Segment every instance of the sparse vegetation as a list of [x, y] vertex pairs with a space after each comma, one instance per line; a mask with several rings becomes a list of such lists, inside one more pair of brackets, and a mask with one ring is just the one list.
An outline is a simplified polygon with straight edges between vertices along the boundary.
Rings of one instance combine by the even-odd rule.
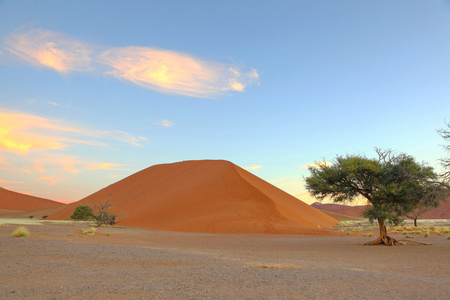
[[324, 163], [318, 163], [309, 169], [311, 176], [305, 179], [307, 189], [312, 195], [320, 200], [330, 197], [337, 203], [356, 200], [363, 196], [371, 205], [362, 214], [372, 222], [378, 221], [380, 236], [366, 245], [384, 244], [391, 246], [403, 243], [387, 235], [386, 222], [398, 226], [402, 221], [401, 217], [406, 213], [410, 213], [420, 205], [429, 206], [434, 206], [447, 196], [446, 185], [438, 179], [432, 168], [424, 164], [417, 163], [413, 157], [402, 153], [396, 156], [392, 150], [385, 150], [375, 149], [378, 155], [378, 159], [369, 159], [362, 155], [354, 155], [338, 156], [331, 165]]
[[81, 232], [82, 234], [87, 235], [94, 235], [96, 231], [96, 228], [92, 227], [88, 229], [82, 229]]
[[11, 234], [15, 237], [29, 237], [30, 235], [30, 234], [27, 228], [22, 226], [19, 227]]
[[94, 207], [94, 211], [93, 216], [94, 219], [97, 223], [98, 228], [99, 227], [105, 224], [108, 225], [113, 225], [116, 223], [116, 219], [117, 215], [115, 214], [110, 214], [109, 210], [112, 208], [112, 203], [108, 200], [103, 202], [95, 204], [93, 207]]

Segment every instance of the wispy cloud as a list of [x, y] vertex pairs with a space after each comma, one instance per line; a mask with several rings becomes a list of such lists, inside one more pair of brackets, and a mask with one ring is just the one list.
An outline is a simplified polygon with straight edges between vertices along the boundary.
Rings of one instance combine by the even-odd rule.
[[0, 184], [7, 183], [23, 183], [20, 181], [15, 181], [5, 180], [0, 178]]
[[250, 170], [256, 170], [262, 168], [262, 165], [253, 165], [249, 166], [243, 167], [243, 169]]
[[286, 181], [275, 184], [275, 186], [276, 186], [281, 189], [286, 187], [294, 185], [298, 185], [300, 184], [300, 180], [289, 180], [291, 181]]
[[47, 104], [57, 107], [70, 107], [70, 104], [66, 104], [64, 105], [60, 103], [56, 103], [58, 102], [48, 100], [47, 103]]
[[[69, 147], [72, 144], [82, 144], [94, 146], [104, 146], [108, 144], [104, 140], [118, 141], [124, 143], [131, 144], [135, 146], [142, 147], [142, 142], [147, 140], [145, 137], [136, 137], [123, 131], [110, 131], [88, 130], [72, 125], [60, 125], [58, 121], [52, 120], [38, 116], [28, 114], [4, 112], [0, 111], [0, 151], [13, 152], [13, 153], [26, 154], [31, 151], [54, 150], [58, 150]], [[72, 137], [67, 136], [72, 135]]]
[[90, 163], [86, 168], [89, 170], [117, 170], [117, 167], [122, 166], [123, 166], [123, 164], [109, 163]]
[[188, 54], [167, 50], [163, 50], [146, 47], [137, 47], [131, 46], [123, 48], [115, 48], [105, 51], [101, 56], [102, 62], [114, 68], [108, 74], [117, 78], [128, 80], [143, 87], [160, 92], [178, 94], [195, 97], [203, 97], [207, 98], [214, 97], [228, 91], [237, 91], [242, 92], [248, 84], [252, 83], [258, 80], [258, 74], [256, 70], [243, 73], [236, 67], [209, 61], [202, 60]]
[[92, 50], [92, 46], [75, 40], [68, 39], [64, 34], [52, 31], [41, 29], [33, 29], [21, 28], [12, 33], [5, 41], [7, 46], [6, 49], [26, 61], [34, 65], [43, 66], [54, 69], [60, 73], [64, 73], [72, 71], [77, 71], [84, 72], [92, 70], [92, 64], [91, 60]]
[[62, 179], [57, 176], [44, 176], [42, 177], [36, 178], [35, 181], [42, 181], [46, 182], [49, 186], [54, 186], [61, 181], [61, 180]]
[[168, 120], [162, 120], [156, 123], [156, 124], [160, 126], [167, 127], [171, 127], [175, 124], [174, 123]]
[[75, 132], [75, 130], [67, 127], [61, 126], [42, 117], [26, 114], [2, 112], [0, 110], [0, 150], [16, 153], [20, 153], [25, 154], [33, 150], [37, 150], [60, 149], [65, 147], [64, 139], [50, 134], [56, 132], [62, 132], [66, 133], [71, 132]]
[[331, 166], [333, 163], [329, 161], [318, 161], [320, 162], [316, 162], [308, 164], [304, 164], [299, 167], [301, 168], [317, 168], [322, 165], [329, 166]]
[[[76, 72], [101, 72], [108, 76], [129, 81], [141, 86], [158, 92], [205, 98], [213, 98], [231, 91], [243, 92], [247, 86], [259, 82], [259, 73], [254, 69], [243, 71], [237, 65], [208, 61], [185, 53], [148, 47], [140, 47], [134, 46], [110, 48], [101, 47], [85, 43], [72, 39], [61, 33], [40, 29], [20, 28], [5, 39], [6, 49], [21, 59], [34, 65], [53, 69], [61, 73]], [[48, 104], [57, 105], [56, 101]]]

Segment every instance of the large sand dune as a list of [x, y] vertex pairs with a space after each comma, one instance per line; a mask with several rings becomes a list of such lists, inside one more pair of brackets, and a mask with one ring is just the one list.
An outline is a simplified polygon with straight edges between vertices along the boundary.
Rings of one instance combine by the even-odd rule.
[[188, 161], [170, 164], [156, 165], [132, 175], [54, 213], [49, 217], [55, 219], [65, 219], [71, 215], [76, 206], [84, 204], [92, 205], [109, 199], [113, 204], [112, 212], [119, 214], [118, 219], [121, 225], [155, 230], [212, 233], [254, 233], [277, 234], [327, 234], [322, 228], [329, 228], [337, 224], [336, 220], [226, 160], [203, 160], [201, 161]]
[[38, 210], [42, 209], [58, 207], [64, 205], [62, 203], [42, 198], [36, 197], [15, 192], [2, 188], [0, 188], [0, 208], [4, 213], [6, 210], [11, 211], [23, 211]]

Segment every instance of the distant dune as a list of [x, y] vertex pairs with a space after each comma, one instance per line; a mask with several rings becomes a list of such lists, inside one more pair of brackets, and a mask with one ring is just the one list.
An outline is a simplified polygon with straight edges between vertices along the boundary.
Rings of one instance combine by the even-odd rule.
[[64, 204], [62, 203], [46, 199], [23, 194], [15, 192], [2, 188], [0, 188], [0, 209], [2, 212], [11, 211], [25, 211], [45, 209], [50, 208], [54, 208], [60, 206], [62, 207]]
[[77, 202], [69, 204], [48, 217], [54, 219], [65, 219], [71, 215], [77, 205], [92, 205], [109, 199], [114, 206], [111, 211], [118, 214], [120, 225], [166, 231], [176, 231], [210, 233], [252, 233], [275, 234], [328, 234], [320, 228], [329, 228], [337, 224], [337, 220], [314, 208], [228, 161], [218, 160], [202, 160], [156, 165], [130, 176], [95, 193]]
[[[317, 202], [310, 205], [317, 209], [324, 211], [336, 213], [343, 215], [346, 215], [351, 217], [362, 218], [362, 211], [367, 207], [366, 205], [358, 206], [341, 205], [341, 204], [326, 203], [324, 204]], [[419, 219], [450, 219], [450, 197], [445, 201], [441, 201], [440, 206], [437, 208], [431, 209], [423, 214], [419, 216]]]

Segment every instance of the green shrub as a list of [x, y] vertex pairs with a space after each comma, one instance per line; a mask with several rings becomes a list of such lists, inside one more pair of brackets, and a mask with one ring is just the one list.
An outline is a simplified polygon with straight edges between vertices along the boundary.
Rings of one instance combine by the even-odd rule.
[[424, 232], [424, 237], [428, 237], [429, 236], [429, 232]]
[[92, 208], [88, 205], [81, 205], [76, 207], [71, 217], [70, 218], [74, 220], [87, 220], [93, 217], [93, 212]]
[[15, 237], [29, 237], [30, 235], [30, 234], [27, 228], [22, 226], [20, 227], [19, 227], [11, 234]]

